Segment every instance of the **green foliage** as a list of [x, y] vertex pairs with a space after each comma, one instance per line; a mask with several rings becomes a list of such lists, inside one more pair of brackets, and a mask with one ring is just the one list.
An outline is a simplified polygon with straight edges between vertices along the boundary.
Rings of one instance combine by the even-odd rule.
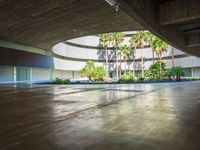
[[175, 66], [177, 67], [173, 67], [171, 70], [171, 71], [173, 75], [177, 75], [184, 76], [185, 74], [185, 70], [180, 66]]
[[81, 71], [81, 76], [84, 77], [85, 77], [85, 76], [89, 78], [90, 82], [92, 79], [92, 75], [95, 68], [94, 62], [92, 61], [87, 61], [85, 66]]
[[112, 45], [116, 48], [114, 49], [118, 49], [119, 48], [121, 43], [123, 42], [124, 38], [124, 33], [120, 32], [115, 32], [110, 34], [112, 43]]
[[[164, 62], [158, 61], [156, 62], [150, 66], [148, 71], [145, 73], [145, 77], [149, 79], [160, 79], [160, 77], [164, 76], [164, 73], [166, 65]], [[161, 64], [162, 72], [160, 72], [160, 71], [160, 66]]]
[[175, 76], [176, 76], [176, 80], [179, 81], [182, 79], [180, 77], [185, 75], [185, 71], [181, 66], [177, 66], [172, 68], [171, 69], [172, 75]]
[[162, 52], [167, 51], [168, 45], [165, 41], [161, 40], [160, 38], [156, 36], [153, 41], [151, 45], [151, 47], [159, 58], [162, 59]]
[[56, 80], [52, 83], [57, 84], [69, 84], [70, 82], [70, 80], [68, 79], [63, 80], [63, 79], [56, 78]]
[[131, 72], [126, 72], [128, 73], [124, 73], [123, 76], [122, 74], [119, 80], [118, 81], [118, 82], [123, 83], [132, 83], [136, 80], [138, 79], [132, 74], [134, 73]]
[[172, 70], [170, 69], [166, 70], [165, 70], [163, 74], [164, 77], [168, 77], [170, 81], [171, 80], [173, 79], [171, 78], [173, 75]]
[[149, 45], [151, 45], [155, 39], [157, 37], [155, 35], [150, 32], [146, 32], [145, 37], [145, 42]]
[[93, 61], [89, 61], [85, 64], [87, 65], [81, 70], [81, 76], [84, 77], [88, 77], [91, 82], [93, 80], [98, 81], [103, 81], [106, 74], [106, 69], [100, 66], [95, 66], [94, 62]]
[[111, 41], [111, 34], [109, 33], [103, 33], [105, 34], [100, 34], [100, 39], [99, 40], [101, 44], [102, 44], [105, 49], [107, 49], [110, 41]]
[[131, 38], [129, 42], [131, 46], [132, 47], [139, 48], [143, 48], [145, 43], [145, 38], [147, 33], [144, 31], [137, 31], [136, 34], [134, 34]]
[[104, 67], [98, 66], [96, 67], [95, 67], [92, 73], [92, 77], [93, 77], [95, 81], [104, 81], [104, 79], [106, 75], [106, 71]]
[[122, 45], [120, 48], [120, 54], [126, 61], [128, 57], [129, 58], [131, 54], [131, 52], [132, 50], [130, 46], [126, 45]]

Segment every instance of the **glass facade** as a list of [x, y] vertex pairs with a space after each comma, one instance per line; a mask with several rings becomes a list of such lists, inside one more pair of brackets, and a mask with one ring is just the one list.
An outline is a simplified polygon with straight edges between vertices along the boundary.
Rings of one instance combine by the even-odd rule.
[[16, 67], [16, 81], [30, 81], [30, 68], [26, 67]]

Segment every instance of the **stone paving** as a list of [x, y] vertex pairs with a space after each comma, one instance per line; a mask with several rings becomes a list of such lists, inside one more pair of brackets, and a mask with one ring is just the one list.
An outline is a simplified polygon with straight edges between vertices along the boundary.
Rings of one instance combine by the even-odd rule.
[[138, 84], [92, 85], [42, 85], [36, 84], [0, 85], [0, 150], [196, 150], [200, 149], [200, 82], [194, 82], [167, 83], [159, 84]]

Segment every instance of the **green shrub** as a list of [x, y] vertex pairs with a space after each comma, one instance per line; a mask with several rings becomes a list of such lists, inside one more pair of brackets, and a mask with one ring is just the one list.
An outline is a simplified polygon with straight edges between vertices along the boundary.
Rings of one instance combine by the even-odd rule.
[[106, 75], [106, 69], [103, 67], [99, 66], [95, 66], [94, 62], [92, 61], [88, 61], [85, 66], [81, 71], [81, 76], [84, 77], [88, 77], [90, 81], [94, 80], [95, 81], [104, 81], [104, 79]]
[[170, 69], [166, 70], [165, 70], [163, 74], [164, 77], [168, 77], [170, 81], [171, 80], [173, 79], [171, 78], [173, 75], [172, 70]]
[[171, 69], [172, 75], [175, 76], [176, 76], [176, 80], [179, 81], [181, 80], [181, 76], [184, 76], [185, 75], [185, 71], [181, 66], [177, 66], [172, 68]]
[[87, 61], [85, 67], [83, 67], [83, 69], [81, 71], [81, 76], [84, 77], [88, 77], [91, 82], [92, 78], [92, 75], [95, 68], [95, 65], [93, 61]]
[[104, 67], [98, 66], [96, 67], [95, 67], [92, 73], [92, 77], [93, 77], [95, 81], [104, 81], [105, 75], [106, 75], [106, 71]]
[[119, 80], [118, 81], [118, 82], [123, 83], [133, 83], [136, 79], [136, 78], [133, 74], [132, 72], [126, 72], [128, 73], [124, 73], [123, 76], [122, 74]]
[[57, 84], [69, 84], [70, 82], [70, 80], [68, 79], [63, 80], [63, 79], [56, 78], [56, 80], [52, 83]]
[[[164, 75], [166, 64], [163, 62], [160, 63], [160, 61], [156, 61], [155, 63], [150, 66], [148, 71], [145, 73], [145, 77], [148, 79], [152, 80], [153, 79], [159, 79], [164, 76]], [[162, 72], [160, 72], [160, 66], [161, 64], [161, 68]]]

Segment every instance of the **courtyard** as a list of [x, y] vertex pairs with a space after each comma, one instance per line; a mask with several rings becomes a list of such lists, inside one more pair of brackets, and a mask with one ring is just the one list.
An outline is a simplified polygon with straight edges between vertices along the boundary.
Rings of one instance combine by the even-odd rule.
[[38, 149], [47, 150], [79, 150], [83, 149], [92, 150], [103, 150], [107, 149], [118, 150], [124, 150], [128, 149], [135, 150], [161, 150], [195, 150], [200, 149], [200, 124], [199, 120], [200, 116], [200, 92], [199, 94], [200, 85], [199, 81], [189, 82], [164, 83], [160, 84], [111, 84], [89, 85], [58, 85], [36, 84], [12, 84], [0, 85], [0, 118], [1, 122], [0, 131], [0, 150], [34, 150]]

